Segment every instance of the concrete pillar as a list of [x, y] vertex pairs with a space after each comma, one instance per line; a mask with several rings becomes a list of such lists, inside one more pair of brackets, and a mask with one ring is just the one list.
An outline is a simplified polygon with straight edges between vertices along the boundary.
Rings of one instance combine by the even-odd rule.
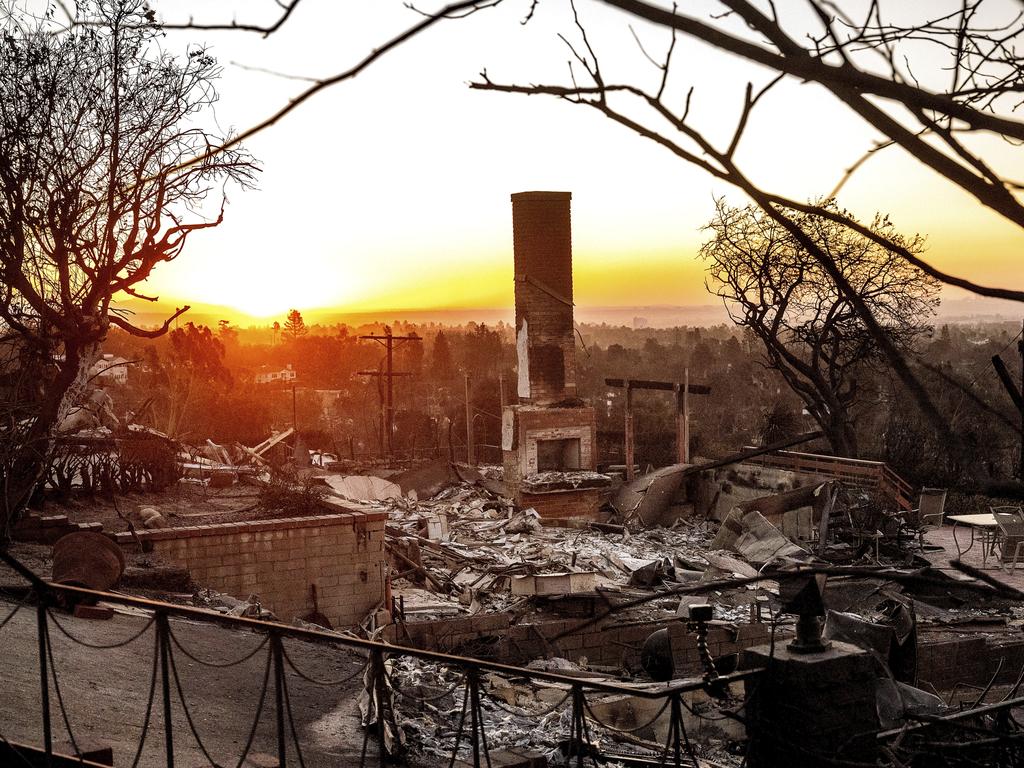
[[834, 641], [829, 649], [821, 653], [801, 654], [790, 652], [784, 642], [747, 649], [741, 657], [741, 669], [766, 668], [766, 673], [745, 682], [750, 701], [746, 709], [748, 739], [750, 743], [747, 764], [750, 768], [817, 768], [832, 759], [874, 763], [877, 751], [875, 734], [879, 729], [874, 690], [879, 676], [877, 662], [868, 652], [846, 643]]

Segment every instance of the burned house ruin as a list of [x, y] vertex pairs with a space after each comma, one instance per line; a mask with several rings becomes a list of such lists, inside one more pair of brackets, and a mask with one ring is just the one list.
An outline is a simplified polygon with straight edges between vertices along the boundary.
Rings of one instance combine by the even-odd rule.
[[519, 506], [532, 506], [543, 517], [596, 517], [609, 479], [596, 473], [597, 461], [596, 419], [594, 409], [578, 398], [576, 378], [575, 335], [573, 308], [571, 221], [571, 192], [530, 191], [512, 194], [518, 403], [506, 406], [502, 415], [502, 443], [504, 476]]

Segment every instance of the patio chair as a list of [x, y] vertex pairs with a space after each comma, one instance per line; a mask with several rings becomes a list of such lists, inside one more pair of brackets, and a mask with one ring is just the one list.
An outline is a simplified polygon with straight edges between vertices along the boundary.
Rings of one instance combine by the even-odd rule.
[[938, 488], [921, 488], [918, 508], [911, 510], [909, 517], [914, 521], [917, 531], [920, 549], [924, 551], [925, 547], [923, 535], [927, 530], [934, 530], [943, 526], [944, 516], [944, 507], [947, 494], [947, 490]]
[[1000, 532], [1000, 558], [1004, 564], [1009, 560], [1011, 574], [1015, 569], [1024, 541], [1024, 510], [1019, 506], [993, 506], [991, 510]]

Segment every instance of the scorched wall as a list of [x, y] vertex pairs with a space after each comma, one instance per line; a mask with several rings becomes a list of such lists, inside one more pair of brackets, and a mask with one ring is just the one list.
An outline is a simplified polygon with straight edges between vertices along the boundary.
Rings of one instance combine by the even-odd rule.
[[[256, 593], [264, 607], [274, 612], [279, 619], [286, 622], [312, 611], [311, 586], [316, 584], [319, 610], [337, 627], [349, 626], [359, 622], [383, 600], [386, 563], [383, 550], [386, 513], [353, 513], [232, 523], [138, 532], [138, 537], [163, 560], [187, 568], [196, 583], [241, 599]], [[127, 549], [135, 545], [132, 534], [122, 533], [115, 538]]]

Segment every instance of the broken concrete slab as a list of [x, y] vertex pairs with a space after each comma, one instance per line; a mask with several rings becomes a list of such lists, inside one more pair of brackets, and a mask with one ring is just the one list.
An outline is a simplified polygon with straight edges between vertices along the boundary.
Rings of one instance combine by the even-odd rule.
[[356, 501], [381, 501], [391, 499], [397, 499], [402, 497], [402, 489], [398, 484], [375, 476], [361, 475], [354, 475], [342, 476], [332, 475], [323, 477], [322, 480], [336, 493], [344, 498]]
[[593, 592], [597, 584], [598, 573], [594, 571], [561, 574], [538, 574], [512, 578], [512, 594], [527, 596], [533, 595], [544, 596], [552, 596]]
[[108, 620], [112, 618], [114, 613], [113, 609], [109, 606], [93, 605], [80, 604], [74, 606], [73, 614], [75, 618], [94, 620]]
[[810, 557], [809, 553], [796, 545], [786, 537], [762, 515], [756, 511], [745, 512], [739, 507], [735, 507], [728, 515], [711, 545], [713, 549], [724, 549], [736, 552], [749, 562], [760, 565], [782, 558], [806, 559]]

